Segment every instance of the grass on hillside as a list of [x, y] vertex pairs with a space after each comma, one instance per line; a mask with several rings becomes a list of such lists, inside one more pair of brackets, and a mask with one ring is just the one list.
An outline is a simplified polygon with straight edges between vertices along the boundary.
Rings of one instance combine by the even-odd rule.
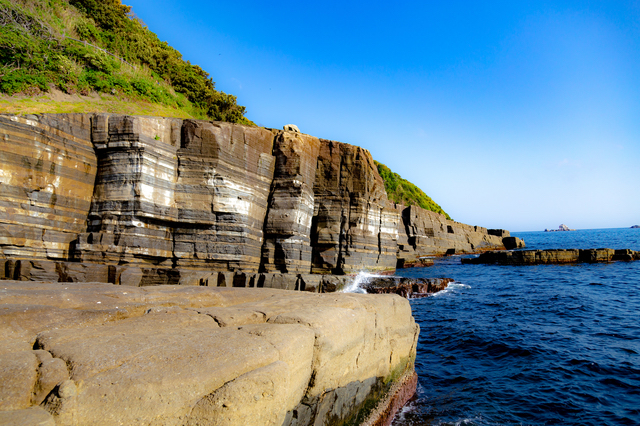
[[[1, 102], [3, 111], [12, 105], [33, 112], [46, 112], [31, 110], [38, 106], [59, 112], [81, 111], [86, 112], [98, 107], [113, 108], [120, 106], [120, 112], [155, 110], [179, 116], [254, 124], [244, 117], [245, 108], [236, 104], [236, 97], [215, 90], [213, 82], [201, 68], [183, 60], [181, 54], [160, 40], [119, 0], [0, 0], [0, 92], [5, 94]], [[47, 99], [52, 87], [70, 95], [77, 96], [84, 101], [48, 105]], [[98, 102], [89, 95], [98, 92], [102, 101]], [[34, 97], [35, 102], [28, 101], [23, 97]], [[20, 112], [16, 109], [8, 112]]]
[[419, 188], [417, 186], [403, 178], [398, 174], [393, 172], [384, 164], [374, 161], [383, 180], [388, 199], [393, 202], [406, 205], [415, 205], [427, 210], [432, 211], [445, 216], [447, 219], [451, 220], [451, 217], [436, 203]]
[[164, 117], [204, 119], [200, 110], [187, 110], [149, 102], [144, 100], [124, 99], [114, 95], [93, 93], [86, 96], [78, 95], [67, 95], [54, 89], [49, 92], [33, 96], [16, 95], [12, 96], [0, 95], [0, 113], [14, 114], [18, 115], [48, 113], [88, 113], [97, 112]]

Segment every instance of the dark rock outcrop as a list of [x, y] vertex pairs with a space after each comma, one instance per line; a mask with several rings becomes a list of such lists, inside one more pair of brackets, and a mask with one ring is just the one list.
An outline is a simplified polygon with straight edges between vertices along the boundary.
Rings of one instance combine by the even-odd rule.
[[525, 246], [525, 242], [521, 239], [517, 237], [508, 236], [502, 239], [503, 246], [504, 244], [505, 249], [510, 250], [524, 248]]
[[589, 263], [640, 260], [640, 252], [626, 249], [620, 250], [616, 250], [605, 248], [598, 249], [568, 249], [534, 250], [500, 251], [483, 253], [474, 258], [463, 258], [461, 263], [474, 264], [526, 265], [547, 264]]
[[444, 290], [453, 279], [447, 278], [412, 278], [388, 276], [384, 277], [371, 277], [361, 286], [367, 293], [374, 294], [397, 294], [406, 298], [416, 298], [429, 296], [431, 294]]

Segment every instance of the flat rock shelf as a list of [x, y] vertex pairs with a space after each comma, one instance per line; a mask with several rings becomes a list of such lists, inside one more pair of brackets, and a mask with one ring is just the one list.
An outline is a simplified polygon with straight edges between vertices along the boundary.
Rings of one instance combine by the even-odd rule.
[[415, 391], [414, 361], [419, 328], [412, 317], [409, 301], [396, 295], [336, 294], [315, 294], [272, 289], [180, 287], [176, 286], [127, 287], [98, 283], [58, 283], [3, 281], [0, 287], [0, 340], [0, 424], [76, 425], [81, 424], [172, 425], [298, 425], [321, 424], [384, 424]]
[[590, 263], [620, 261], [627, 261], [640, 260], [640, 252], [627, 249], [621, 249], [617, 250], [605, 248], [597, 249], [565, 249], [531, 250], [501, 251], [483, 253], [476, 257], [472, 258], [461, 258], [462, 263], [471, 264], [494, 264], [517, 265], [558, 264], [581, 263]]

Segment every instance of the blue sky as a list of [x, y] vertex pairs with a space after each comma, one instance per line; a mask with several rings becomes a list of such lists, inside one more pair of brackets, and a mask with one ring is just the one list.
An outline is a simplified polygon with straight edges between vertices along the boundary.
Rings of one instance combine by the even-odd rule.
[[517, 231], [543, 230], [564, 223], [573, 228], [629, 227], [640, 222], [640, 1], [431, 1], [365, 2], [235, 1], [124, 0], [158, 37], [180, 51], [186, 59], [208, 71], [219, 89], [237, 96], [239, 104], [247, 106], [247, 117], [262, 126], [278, 128], [293, 122], [305, 133], [362, 146], [370, 151], [374, 158], [420, 187], [458, 222]]

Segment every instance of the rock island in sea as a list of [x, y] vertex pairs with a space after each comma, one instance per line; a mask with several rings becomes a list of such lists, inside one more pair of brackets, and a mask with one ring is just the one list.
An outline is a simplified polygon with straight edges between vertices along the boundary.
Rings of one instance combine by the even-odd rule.
[[359, 270], [388, 271], [428, 256], [504, 248], [510, 233], [462, 224], [421, 208], [390, 203], [372, 157], [366, 149], [301, 133], [291, 126], [284, 131], [217, 122], [102, 114], [0, 115], [0, 279], [0, 424], [145, 424], [152, 425], [203, 424], [380, 424], [415, 391], [414, 362], [418, 332], [408, 301], [396, 295], [359, 295], [335, 293]]

